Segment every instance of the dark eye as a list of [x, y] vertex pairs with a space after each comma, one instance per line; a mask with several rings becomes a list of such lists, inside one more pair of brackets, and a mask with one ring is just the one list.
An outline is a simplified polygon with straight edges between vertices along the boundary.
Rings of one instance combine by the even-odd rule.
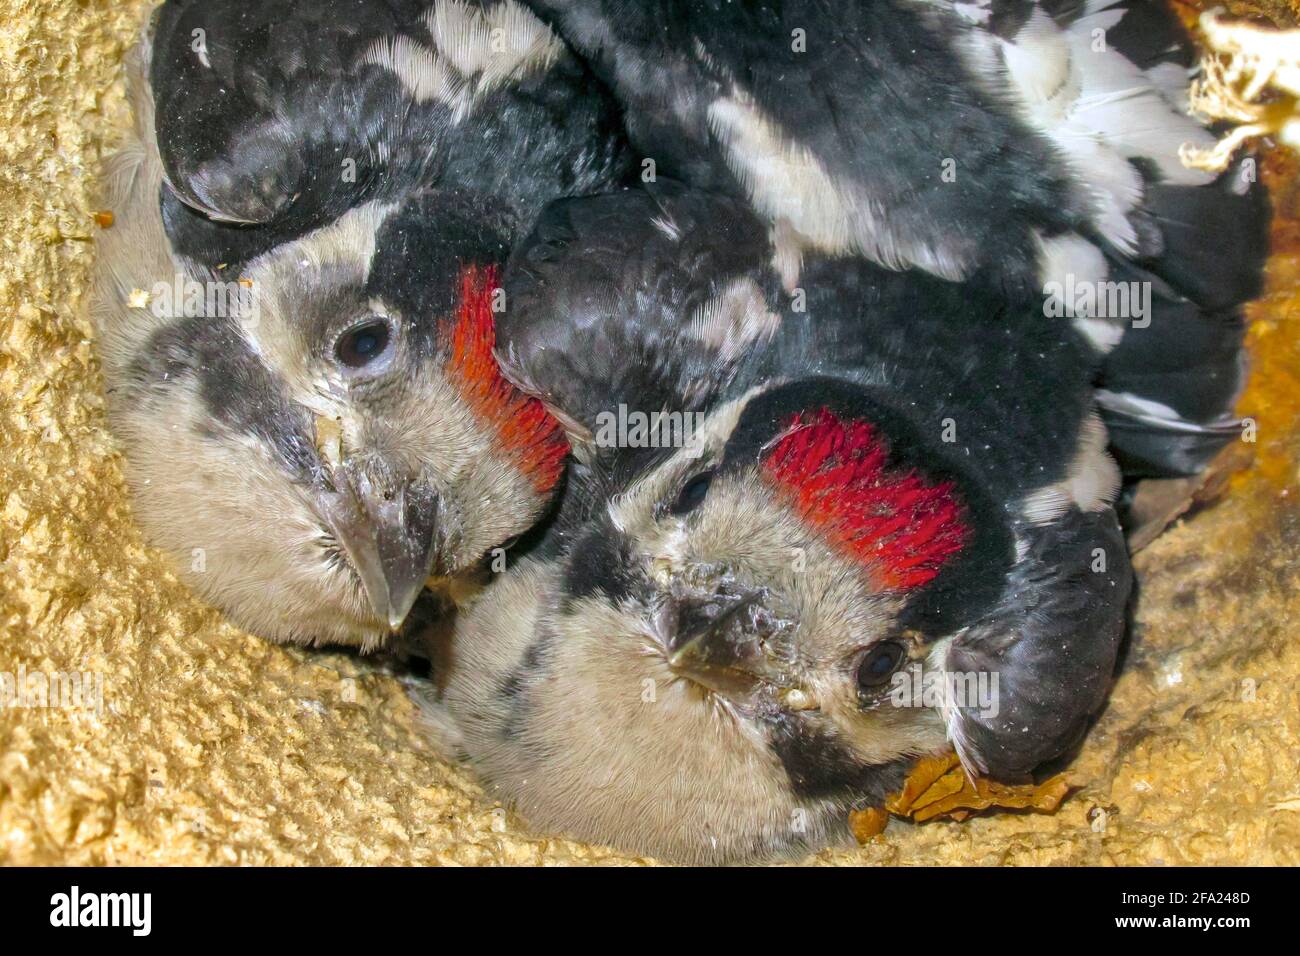
[[857, 680], [859, 690], [866, 692], [874, 691], [887, 681], [905, 658], [906, 652], [903, 645], [894, 641], [885, 641], [876, 645], [866, 654], [858, 665]]
[[683, 515], [692, 511], [701, 505], [707, 496], [715, 472], [711, 470], [699, 474], [691, 478], [682, 489], [674, 503], [671, 510], [674, 515]]
[[340, 336], [335, 347], [335, 354], [341, 364], [352, 369], [359, 369], [371, 364], [387, 351], [391, 335], [390, 325], [386, 320], [376, 319], [351, 328]]

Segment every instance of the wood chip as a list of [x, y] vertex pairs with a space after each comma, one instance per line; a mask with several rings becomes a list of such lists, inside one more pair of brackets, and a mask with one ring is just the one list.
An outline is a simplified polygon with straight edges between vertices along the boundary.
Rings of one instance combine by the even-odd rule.
[[864, 845], [874, 838], [882, 834], [886, 827], [890, 817], [889, 812], [881, 808], [867, 808], [860, 810], [852, 811], [849, 815], [849, 824], [854, 836], [860, 845]]

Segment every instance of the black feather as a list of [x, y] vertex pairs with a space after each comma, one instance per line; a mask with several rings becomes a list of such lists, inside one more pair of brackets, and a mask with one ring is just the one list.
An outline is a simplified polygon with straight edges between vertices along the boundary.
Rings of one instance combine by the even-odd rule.
[[[209, 0], [169, 0], [156, 14], [151, 72], [158, 142], [168, 180], [163, 199], [167, 230], [178, 252], [205, 265], [237, 264], [332, 220], [366, 201], [399, 197], [410, 190], [430, 186], [473, 192], [511, 207], [519, 221], [530, 223], [545, 202], [562, 195], [589, 193], [613, 185], [627, 173], [628, 159], [616, 108], [578, 60], [562, 55], [546, 68], [484, 93], [466, 117], [456, 120], [450, 107], [434, 97], [419, 103], [392, 70], [364, 61], [374, 42], [398, 37], [427, 45], [430, 37], [422, 19], [429, 5], [408, 0]], [[496, 6], [487, 0], [471, 6]]]

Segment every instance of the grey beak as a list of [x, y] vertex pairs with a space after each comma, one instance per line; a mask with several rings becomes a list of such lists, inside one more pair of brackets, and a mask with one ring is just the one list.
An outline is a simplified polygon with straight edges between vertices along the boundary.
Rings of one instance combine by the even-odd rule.
[[395, 631], [402, 625], [434, 568], [437, 551], [438, 526], [440, 502], [436, 494], [426, 485], [415, 480], [400, 481], [389, 487], [380, 489], [364, 474], [352, 479], [344, 490], [332, 493], [322, 508], [325, 518], [359, 576], [376, 615]]
[[672, 598], [666, 607], [667, 654], [669, 666], [677, 673], [726, 696], [745, 696], [753, 691], [769, 669], [762, 639], [772, 632], [775, 623], [763, 603], [763, 592], [741, 590], [733, 592], [681, 595]]

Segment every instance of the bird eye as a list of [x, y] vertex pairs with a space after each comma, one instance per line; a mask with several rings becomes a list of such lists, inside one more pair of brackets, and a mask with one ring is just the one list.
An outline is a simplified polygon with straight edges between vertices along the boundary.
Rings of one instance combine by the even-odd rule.
[[343, 333], [336, 342], [335, 353], [338, 361], [349, 369], [361, 369], [371, 364], [387, 351], [391, 336], [391, 329], [388, 321], [381, 319], [372, 319], [354, 327]]
[[885, 641], [876, 645], [866, 654], [858, 665], [857, 680], [859, 690], [863, 692], [872, 692], [888, 680], [907, 655], [903, 645], [894, 641]]
[[713, 469], [696, 475], [687, 482], [679, 494], [671, 509], [672, 513], [679, 516], [689, 513], [699, 507], [707, 496], [714, 474]]

